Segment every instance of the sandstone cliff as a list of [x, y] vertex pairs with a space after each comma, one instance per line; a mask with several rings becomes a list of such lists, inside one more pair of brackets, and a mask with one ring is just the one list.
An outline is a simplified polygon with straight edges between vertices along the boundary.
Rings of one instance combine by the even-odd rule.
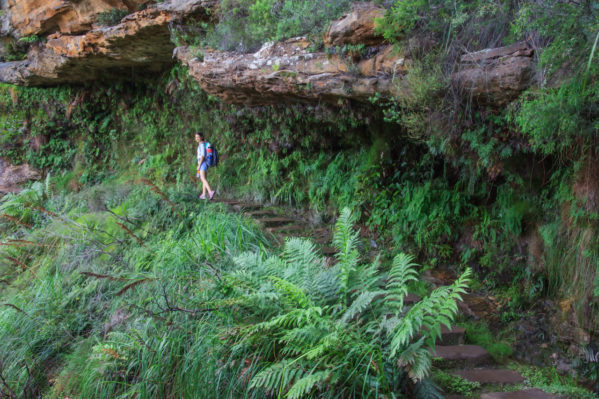
[[[2, 34], [19, 37], [32, 34], [45, 36], [45, 40], [31, 46], [25, 60], [0, 63], [0, 81], [21, 85], [51, 85], [86, 82], [103, 78], [127, 78], [133, 74], [160, 72], [170, 66], [174, 56], [189, 67], [190, 74], [205, 90], [226, 102], [251, 106], [294, 102], [331, 103], [348, 100], [367, 102], [373, 97], [388, 99], [405, 94], [404, 78], [413, 62], [384, 41], [375, 31], [376, 18], [383, 17], [385, 10], [371, 3], [356, 3], [349, 13], [332, 22], [324, 37], [325, 48], [316, 50], [305, 38], [296, 38], [277, 43], [267, 43], [256, 53], [248, 54], [184, 47], [174, 48], [171, 27], [189, 20], [211, 21], [219, 0], [171, 0], [159, 3], [146, 4], [149, 0], [54, 0], [48, 1], [32, 0], [16, 1], [12, 0], [4, 5]], [[451, 81], [474, 101], [485, 104], [501, 106], [514, 99], [532, 83], [532, 50], [522, 43], [503, 48], [489, 49], [464, 55]], [[115, 8], [133, 11], [117, 24], [109, 27], [100, 27], [93, 24], [100, 13]], [[136, 11], [143, 4], [147, 9]]]
[[[133, 73], [161, 71], [172, 62], [172, 54], [175, 46], [172, 42], [169, 24], [189, 18], [207, 19], [211, 8], [216, 4], [216, 0], [172, 0], [167, 2], [157, 4], [124, 17], [120, 23], [114, 26], [94, 28], [81, 35], [70, 35], [60, 30], [48, 35], [45, 43], [39, 43], [30, 48], [26, 60], [0, 63], [0, 80], [19, 85], [52, 85], [68, 83], [81, 83], [116, 74], [122, 76], [129, 76]], [[48, 22], [44, 20], [41, 25], [47, 26]]]

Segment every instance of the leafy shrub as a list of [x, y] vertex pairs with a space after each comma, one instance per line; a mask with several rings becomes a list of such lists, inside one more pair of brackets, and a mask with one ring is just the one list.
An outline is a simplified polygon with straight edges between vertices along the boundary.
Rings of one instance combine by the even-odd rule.
[[112, 8], [111, 10], [105, 11], [98, 14], [97, 19], [97, 23], [104, 26], [111, 26], [116, 25], [120, 23], [122, 19], [130, 13], [127, 9]]
[[344, 11], [349, 10], [351, 0], [342, 0], [330, 2], [323, 2], [315, 0], [289, 1], [275, 0], [226, 0], [220, 3], [219, 10], [221, 16], [213, 31], [209, 32], [205, 44], [225, 50], [254, 51], [267, 41], [276, 41], [306, 34], [318, 41], [331, 20], [338, 18]]
[[[265, 258], [255, 254], [246, 254], [236, 259], [237, 271], [229, 276], [229, 284], [242, 299], [245, 307], [256, 321], [239, 332], [232, 342], [238, 348], [240, 360], [259, 352], [265, 361], [258, 373], [250, 377], [249, 386], [262, 392], [272, 392], [289, 397], [302, 397], [310, 393], [329, 394], [343, 392], [344, 396], [353, 396], [362, 390], [377, 390], [382, 393], [404, 391], [407, 377], [417, 382], [428, 376], [431, 359], [430, 348], [440, 333], [441, 324], [448, 325], [457, 309], [455, 301], [463, 291], [468, 280], [468, 271], [451, 286], [439, 288], [409, 309], [404, 307], [403, 299], [407, 293], [407, 283], [418, 278], [411, 256], [403, 254], [395, 256], [385, 283], [379, 278], [377, 262], [367, 265], [359, 264], [358, 234], [352, 230], [352, 216], [346, 208], [337, 221], [333, 243], [339, 252], [336, 265], [329, 269], [323, 267], [325, 260], [316, 253], [314, 244], [302, 239], [288, 239], [282, 255]], [[419, 337], [423, 330], [430, 332]]]
[[539, 91], [533, 92], [524, 98], [520, 110], [515, 116], [515, 121], [518, 126], [528, 137], [531, 144], [534, 149], [545, 155], [556, 155], [564, 162], [571, 159], [576, 152], [595, 142], [599, 131], [599, 124], [588, 116], [598, 114], [599, 85], [593, 84], [585, 90], [585, 74], [580, 74], [556, 88], [545, 88]]

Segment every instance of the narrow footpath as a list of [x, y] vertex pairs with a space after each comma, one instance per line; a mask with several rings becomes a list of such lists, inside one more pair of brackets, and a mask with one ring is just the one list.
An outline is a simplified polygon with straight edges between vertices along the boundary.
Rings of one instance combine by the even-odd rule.
[[[443, 326], [441, 338], [437, 342], [433, 354], [434, 358], [433, 365], [437, 368], [471, 382], [478, 382], [481, 386], [481, 392], [474, 398], [485, 399], [568, 399], [561, 396], [550, 394], [534, 388], [527, 388], [525, 378], [516, 371], [504, 368], [495, 362], [487, 350], [480, 346], [465, 344], [465, 328], [454, 326], [450, 329]], [[315, 227], [304, 217], [300, 214], [285, 213], [279, 208], [265, 206], [261, 204], [229, 200], [217, 200], [227, 205], [232, 211], [252, 218], [268, 232], [277, 243], [282, 244], [286, 237], [304, 237], [309, 238], [315, 242], [324, 255], [332, 258], [336, 250], [331, 246], [332, 236], [332, 226], [325, 226]], [[472, 295], [467, 295], [459, 307], [460, 311], [470, 317], [482, 299]], [[404, 303], [409, 305], [421, 300], [415, 295], [409, 294]], [[429, 276], [429, 280], [433, 286], [447, 283], [440, 278]], [[447, 394], [446, 399], [467, 399], [461, 395]]]

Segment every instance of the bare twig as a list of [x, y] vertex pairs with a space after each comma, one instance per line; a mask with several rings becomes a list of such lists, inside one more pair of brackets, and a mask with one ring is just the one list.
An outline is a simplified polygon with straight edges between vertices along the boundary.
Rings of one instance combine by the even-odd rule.
[[211, 312], [226, 308], [233, 307], [231, 306], [225, 306], [205, 308], [195, 309], [187, 309], [176, 306], [172, 306], [169, 301], [166, 291], [166, 289], [163, 285], [162, 289], [163, 291], [163, 297], [165, 301], [166, 307], [162, 313], [169, 312], [181, 312], [190, 314], [195, 315], [200, 313], [204, 313]]
[[118, 222], [115, 222], [118, 226], [126, 232], [132, 237], [142, 246], [145, 248], [147, 248], [143, 241], [136, 235], [127, 227], [123, 224], [117, 221]]
[[17, 310], [17, 311], [26, 315], [29, 316], [25, 311], [13, 304], [9, 303], [3, 303], [3, 305], [11, 308]]
[[143, 278], [145, 279], [138, 280], [129, 284], [124, 287], [119, 291], [118, 291], [116, 295], [119, 296], [120, 296], [132, 288], [133, 288], [140, 284], [151, 281], [153, 281], [156, 279], [147, 278]]
[[7, 382], [3, 375], [3, 364], [0, 363], [0, 381], [3, 385], [5, 392], [6, 390], [11, 399], [17, 399], [17, 395]]
[[138, 180], [149, 187], [151, 191], [160, 196], [163, 200], [169, 204], [171, 208], [177, 215], [181, 216], [174, 203], [168, 199], [168, 197], [151, 181], [147, 179], [142, 178]]
[[12, 262], [21, 267], [25, 270], [29, 271], [31, 274], [37, 278], [37, 277], [36, 273], [31, 270], [31, 268], [24, 263], [15, 258], [9, 256], [5, 256], [6, 259]]
[[120, 277], [116, 277], [108, 275], [89, 272], [80, 272], [80, 274], [84, 275], [84, 276], [97, 278], [102, 279], [106, 279], [114, 281], [120, 281], [127, 280], [127, 279]]
[[32, 227], [32, 226], [23, 222], [16, 218], [6, 214], [1, 214], [0, 217], [4, 218], [18, 225], [31, 229]]
[[117, 214], [106, 206], [105, 207], [106, 212], [110, 213], [110, 214], [124, 222], [128, 223], [138, 228], [142, 228], [141, 227], [138, 223], [133, 222], [130, 218], [126, 216], [124, 217]]

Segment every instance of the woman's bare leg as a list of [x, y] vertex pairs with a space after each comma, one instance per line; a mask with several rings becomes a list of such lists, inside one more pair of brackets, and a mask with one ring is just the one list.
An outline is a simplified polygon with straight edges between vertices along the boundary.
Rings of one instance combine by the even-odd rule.
[[205, 195], [206, 195], [207, 191], [209, 194], [212, 190], [207, 180], [206, 173], [206, 171], [200, 171], [200, 178], [202, 182], [202, 194]]

